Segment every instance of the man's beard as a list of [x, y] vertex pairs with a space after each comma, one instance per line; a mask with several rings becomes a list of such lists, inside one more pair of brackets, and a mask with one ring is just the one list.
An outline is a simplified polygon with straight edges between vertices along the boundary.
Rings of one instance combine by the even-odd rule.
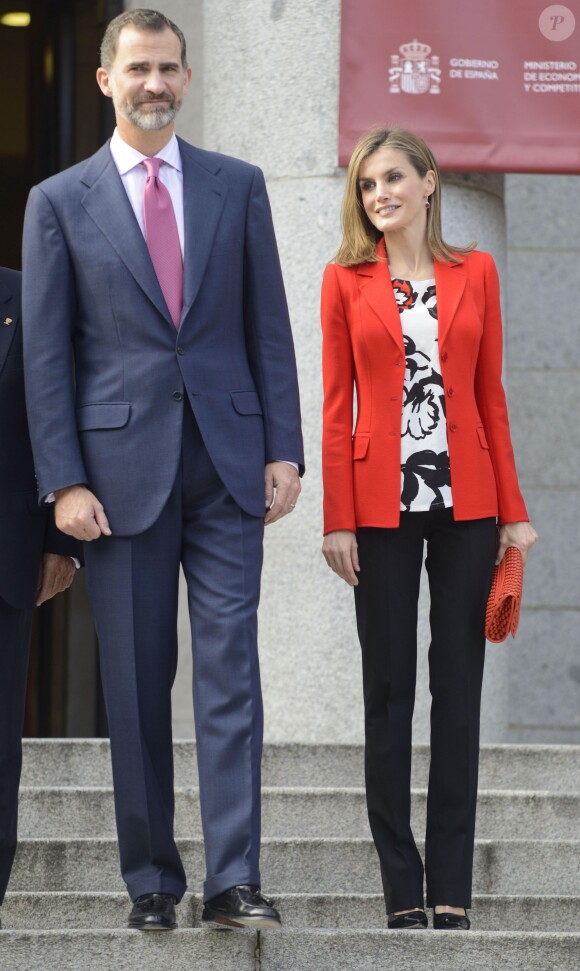
[[139, 129], [147, 131], [157, 131], [163, 129], [173, 121], [177, 112], [181, 107], [181, 102], [174, 98], [168, 98], [165, 102], [145, 110], [142, 105], [147, 104], [150, 99], [143, 98], [138, 102], [122, 101], [119, 96], [114, 83], [110, 81], [113, 98], [113, 104], [116, 112], [127, 121]]

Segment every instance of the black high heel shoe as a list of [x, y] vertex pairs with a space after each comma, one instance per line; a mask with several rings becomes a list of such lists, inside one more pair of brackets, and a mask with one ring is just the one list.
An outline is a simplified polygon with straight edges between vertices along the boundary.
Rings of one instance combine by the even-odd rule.
[[446, 912], [436, 913], [434, 908], [433, 913], [433, 925], [434, 929], [451, 930], [469, 930], [471, 925], [466, 913], [462, 915]]
[[423, 929], [427, 928], [428, 924], [427, 916], [424, 910], [417, 910], [402, 914], [387, 914], [388, 929]]

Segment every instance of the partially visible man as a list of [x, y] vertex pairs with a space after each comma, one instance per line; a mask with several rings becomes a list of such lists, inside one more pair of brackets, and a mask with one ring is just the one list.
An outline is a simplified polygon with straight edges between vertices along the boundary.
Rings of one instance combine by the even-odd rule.
[[113, 100], [117, 126], [111, 140], [89, 159], [35, 187], [29, 196], [24, 231], [24, 299], [27, 402], [41, 498], [56, 494], [56, 525], [84, 542], [89, 592], [97, 629], [110, 734], [121, 867], [133, 904], [128, 926], [146, 931], [176, 928], [175, 906], [186, 889], [186, 878], [174, 836], [171, 690], [177, 663], [177, 608], [180, 565], [187, 581], [194, 659], [194, 706], [206, 872], [203, 920], [239, 927], [279, 927], [280, 915], [260, 889], [260, 781], [263, 717], [257, 646], [257, 621], [264, 526], [291, 512], [298, 500], [303, 453], [294, 348], [267, 193], [262, 172], [246, 162], [196, 148], [175, 135], [173, 120], [191, 81], [183, 33], [158, 11], [134, 9], [115, 17], [104, 34], [97, 80], [102, 93]]
[[33, 608], [70, 586], [75, 572], [73, 557], [80, 557], [81, 543], [57, 530], [51, 507], [39, 509], [32, 454], [26, 419], [20, 316], [20, 272], [0, 267], [0, 907], [3, 901], [10, 875], [17, 843], [17, 801], [22, 759], [21, 737], [23, 725], [31, 625]]

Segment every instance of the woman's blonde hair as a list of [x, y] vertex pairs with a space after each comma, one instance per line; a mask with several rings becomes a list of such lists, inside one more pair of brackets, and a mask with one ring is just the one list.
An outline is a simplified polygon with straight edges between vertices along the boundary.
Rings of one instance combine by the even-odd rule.
[[341, 216], [343, 237], [335, 259], [336, 264], [350, 266], [366, 262], [377, 261], [376, 247], [383, 234], [373, 226], [364, 209], [359, 182], [359, 172], [362, 162], [381, 148], [387, 148], [403, 152], [422, 179], [430, 169], [435, 173], [435, 188], [429, 198], [426, 229], [428, 246], [434, 258], [443, 262], [461, 263], [460, 255], [470, 252], [476, 244], [460, 247], [450, 247], [443, 241], [441, 226], [441, 179], [438, 165], [428, 145], [419, 135], [407, 129], [374, 127], [361, 136], [353, 151], [348, 168]]

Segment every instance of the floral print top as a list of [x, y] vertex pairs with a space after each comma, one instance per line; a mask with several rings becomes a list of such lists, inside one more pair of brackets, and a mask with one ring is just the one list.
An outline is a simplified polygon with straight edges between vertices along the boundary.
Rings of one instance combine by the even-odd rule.
[[436, 288], [434, 280], [412, 281], [393, 278], [392, 284], [401, 319], [406, 358], [401, 435], [401, 510], [414, 512], [440, 509], [452, 506], [451, 485], [446, 423], [444, 390], [439, 361]]

